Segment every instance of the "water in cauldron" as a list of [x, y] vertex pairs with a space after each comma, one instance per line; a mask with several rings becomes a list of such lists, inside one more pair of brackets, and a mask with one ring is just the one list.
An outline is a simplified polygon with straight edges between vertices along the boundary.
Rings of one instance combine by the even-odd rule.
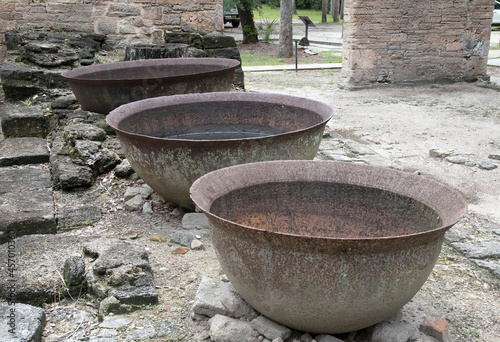
[[215, 125], [196, 127], [196, 130], [191, 131], [166, 133], [163, 137], [169, 139], [192, 140], [220, 140], [243, 139], [255, 138], [271, 136], [281, 133], [277, 130], [270, 127], [264, 127], [257, 125], [236, 125], [232, 124], [230, 125]]

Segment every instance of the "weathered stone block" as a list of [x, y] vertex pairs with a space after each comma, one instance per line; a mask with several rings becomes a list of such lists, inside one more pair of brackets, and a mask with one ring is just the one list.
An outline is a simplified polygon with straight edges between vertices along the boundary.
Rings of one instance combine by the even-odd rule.
[[0, 194], [3, 194], [17, 191], [22, 192], [27, 190], [49, 188], [51, 187], [50, 174], [48, 170], [30, 167], [16, 168], [2, 167], [4, 168], [0, 168]]
[[[46, 317], [43, 309], [29, 305], [18, 303], [14, 305], [10, 305], [9, 302], [0, 302], [0, 324], [3, 328], [0, 331], [0, 341], [24, 341], [37, 342], [41, 341], [42, 334], [46, 321]], [[8, 331], [11, 329], [15, 331], [15, 335]], [[12, 323], [10, 318], [11, 312], [13, 315]], [[11, 323], [14, 325], [9, 325]]]
[[45, 114], [40, 106], [28, 106], [23, 104], [19, 104], [6, 103], [3, 107], [3, 112], [1, 117], [2, 129], [3, 133], [6, 138], [27, 137], [36, 137], [45, 138], [53, 127], [55, 118], [53, 116]]
[[[66, 259], [71, 255], [82, 255], [82, 244], [96, 238], [88, 237], [84, 238], [75, 236], [53, 235], [28, 235], [17, 238], [11, 242], [0, 245], [0, 254], [7, 255], [8, 246], [15, 246], [16, 260], [17, 266], [15, 271], [16, 285], [16, 302], [40, 306], [44, 303], [52, 303], [54, 299], [58, 300], [67, 297], [69, 298], [68, 293], [62, 281], [61, 277]], [[6, 299], [8, 295], [9, 274], [7, 268], [3, 267], [0, 270], [0, 298]]]
[[46, 140], [41, 138], [8, 138], [0, 141], [0, 166], [23, 165], [45, 163], [49, 161], [49, 153]]
[[51, 189], [42, 189], [40, 190], [29, 190], [18, 192], [5, 193], [0, 196], [0, 243], [5, 243], [8, 239], [8, 233], [13, 231], [18, 236], [37, 234], [56, 234], [56, 222], [54, 210], [54, 200]]

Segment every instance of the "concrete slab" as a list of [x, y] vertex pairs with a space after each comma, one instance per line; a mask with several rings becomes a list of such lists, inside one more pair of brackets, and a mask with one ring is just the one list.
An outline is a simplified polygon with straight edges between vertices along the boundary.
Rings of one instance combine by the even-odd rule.
[[24, 137], [22, 138], [8, 138], [0, 141], [0, 166], [24, 165], [31, 164], [48, 163], [50, 156], [46, 140], [42, 138], [30, 137]]
[[12, 235], [19, 236], [35, 234], [55, 234], [57, 226], [54, 207], [54, 198], [51, 189], [42, 189], [38, 190], [30, 190], [0, 194], [0, 243], [7, 242]]
[[50, 174], [48, 170], [39, 168], [32, 167], [18, 168], [5, 167], [0, 169], [0, 195], [6, 193], [15, 192], [17, 191], [22, 192], [26, 190], [41, 189], [50, 189], [51, 185]]

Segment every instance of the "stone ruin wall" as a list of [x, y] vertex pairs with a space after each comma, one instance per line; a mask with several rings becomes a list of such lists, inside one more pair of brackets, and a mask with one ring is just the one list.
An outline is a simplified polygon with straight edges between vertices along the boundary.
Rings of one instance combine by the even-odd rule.
[[222, 7], [222, 0], [74, 0], [0, 0], [0, 66], [6, 55], [6, 47], [4, 33], [12, 30], [27, 31], [31, 30], [38, 31], [97, 33], [107, 35], [106, 43], [118, 47], [139, 43], [162, 43], [164, 31], [181, 31], [199, 33], [219, 33], [223, 31]]
[[492, 13], [494, 0], [346, 0], [344, 19], [344, 37], [342, 74], [345, 84], [360, 86], [378, 83], [432, 82], [443, 80], [459, 81], [463, 80], [488, 79], [486, 72], [490, 40]]

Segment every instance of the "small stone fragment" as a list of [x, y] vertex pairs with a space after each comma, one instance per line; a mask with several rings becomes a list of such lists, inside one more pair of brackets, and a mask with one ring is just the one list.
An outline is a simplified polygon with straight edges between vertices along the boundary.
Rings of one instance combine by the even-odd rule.
[[450, 151], [446, 151], [439, 149], [430, 149], [429, 152], [430, 157], [437, 158], [445, 158], [450, 156], [452, 152]]
[[492, 170], [497, 168], [498, 166], [497, 164], [490, 162], [486, 161], [482, 161], [478, 163], [478, 167], [481, 169], [486, 170]]
[[203, 250], [204, 248], [204, 246], [202, 242], [196, 239], [191, 242], [191, 249], [194, 250]]
[[420, 325], [419, 330], [424, 333], [437, 339], [440, 341], [444, 341], [448, 334], [448, 323], [438, 318], [432, 317], [426, 317], [423, 323]]
[[446, 161], [447, 161], [454, 164], [460, 164], [465, 165], [466, 163], [470, 163], [473, 161], [468, 158], [461, 156], [449, 156], [451, 157], [446, 157]]
[[163, 235], [159, 234], [153, 234], [152, 236], [151, 234], [150, 241], [162, 242], [166, 242], [167, 241], [167, 237]]
[[266, 317], [261, 315], [253, 320], [251, 323], [253, 328], [266, 337], [270, 339], [280, 338], [285, 340], [290, 337], [292, 330]]
[[124, 203], [124, 207], [126, 210], [133, 211], [137, 211], [141, 210], [144, 203], [145, 202], [142, 196], [140, 195], [138, 195], [130, 199]]
[[500, 160], [500, 154], [489, 154], [488, 158], [491, 159], [496, 160]]

